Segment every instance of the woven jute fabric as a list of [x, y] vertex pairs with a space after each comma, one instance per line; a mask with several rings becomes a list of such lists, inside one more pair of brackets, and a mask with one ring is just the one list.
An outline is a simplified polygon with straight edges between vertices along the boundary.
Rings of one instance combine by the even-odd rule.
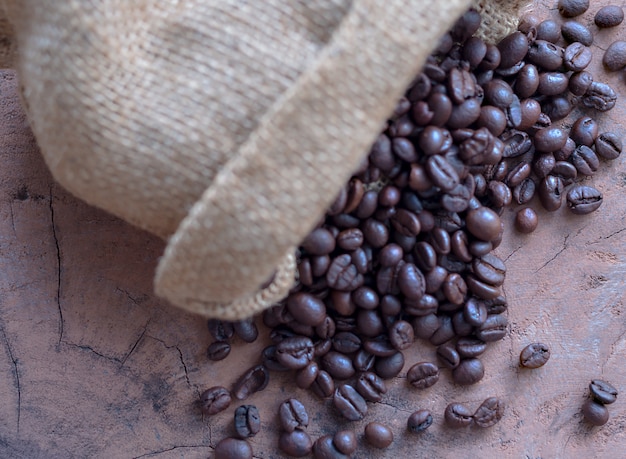
[[[259, 3], [236, 0], [0, 0], [4, 15], [0, 30], [6, 50], [18, 44], [14, 59], [32, 127], [46, 161], [56, 179], [73, 194], [169, 241], [156, 271], [155, 291], [173, 304], [206, 316], [232, 320], [248, 316], [282, 300], [295, 281], [297, 246], [316, 223], [363, 158], [398, 99], [443, 34], [472, 1], [452, 0], [436, 4], [420, 0], [267, 0]], [[496, 1], [480, 2], [485, 14], [496, 14], [486, 7]]]

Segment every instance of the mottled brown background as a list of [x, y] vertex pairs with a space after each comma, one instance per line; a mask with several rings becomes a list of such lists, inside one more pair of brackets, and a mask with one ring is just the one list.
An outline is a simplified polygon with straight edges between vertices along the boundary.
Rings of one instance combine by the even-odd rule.
[[[130, 458], [211, 458], [213, 445], [231, 433], [234, 406], [212, 419], [203, 419], [194, 405], [201, 391], [215, 384], [230, 385], [242, 370], [256, 362], [264, 339], [252, 346], [237, 342], [229, 359], [211, 364], [204, 356], [210, 339], [203, 319], [169, 307], [152, 295], [151, 277], [164, 245], [160, 240], [76, 199], [55, 184], [42, 161], [18, 102], [15, 74], [0, 71], [0, 395], [0, 457], [29, 458], [111, 457]], [[309, 431], [313, 438], [349, 426], [361, 433], [364, 424], [375, 419], [389, 423], [397, 439], [384, 453], [361, 446], [356, 457], [500, 457], [521, 458], [618, 457], [626, 448], [626, 393], [612, 405], [609, 424], [595, 429], [582, 422], [580, 410], [590, 378], [604, 378], [626, 392], [626, 333], [624, 292], [626, 264], [626, 154], [611, 163], [605, 162], [590, 182], [602, 190], [606, 200], [597, 213], [583, 217], [570, 215], [565, 209], [552, 214], [540, 212], [541, 224], [535, 233], [524, 237], [511, 230], [512, 210], [505, 213], [508, 231], [498, 253], [507, 261], [508, 273], [505, 288], [509, 301], [510, 332], [504, 340], [490, 347], [485, 356], [486, 378], [469, 389], [451, 385], [447, 369], [439, 383], [422, 393], [408, 388], [403, 373], [393, 381], [384, 402], [370, 405], [370, 414], [361, 423], [346, 423], [325, 403], [296, 388], [288, 375], [273, 376], [269, 388], [248, 401], [259, 406], [263, 422], [263, 432], [251, 441], [257, 458], [281, 457], [277, 451], [276, 408], [286, 397], [299, 397], [313, 415]], [[442, 412], [449, 401], [462, 401], [473, 407], [492, 394], [509, 402], [504, 420], [491, 429], [452, 431], [442, 426]], [[624, 27], [597, 33], [593, 69], [597, 79], [611, 83], [623, 96], [614, 111], [596, 116], [603, 129], [624, 133], [626, 118], [625, 73], [607, 75], [600, 66], [601, 53], [614, 39], [626, 37]], [[518, 353], [525, 345], [538, 340], [551, 346], [552, 358], [545, 367], [532, 371], [518, 369]], [[436, 423], [420, 437], [405, 433], [405, 423], [409, 413], [418, 408], [431, 409]], [[416, 345], [406, 353], [407, 368], [420, 359], [435, 359], [432, 347]], [[535, 12], [556, 17], [555, 1], [536, 1]], [[591, 25], [594, 11], [609, 1], [595, 1], [581, 21]]]

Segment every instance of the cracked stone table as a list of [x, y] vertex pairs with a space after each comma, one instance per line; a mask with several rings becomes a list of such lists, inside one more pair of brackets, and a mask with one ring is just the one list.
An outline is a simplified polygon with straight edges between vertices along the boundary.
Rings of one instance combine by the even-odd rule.
[[[0, 72], [0, 349], [0, 458], [56, 458], [83, 457], [208, 458], [215, 443], [232, 432], [233, 406], [222, 414], [204, 420], [195, 406], [200, 392], [214, 384], [230, 385], [243, 369], [255, 364], [268, 332], [254, 346], [237, 343], [227, 360], [210, 364], [204, 355], [210, 339], [203, 319], [172, 308], [152, 295], [151, 277], [164, 242], [72, 197], [53, 181], [39, 154], [18, 101], [14, 72]], [[313, 438], [349, 426], [361, 433], [364, 424], [374, 419], [390, 424], [397, 439], [383, 454], [361, 446], [357, 457], [500, 457], [521, 458], [612, 457], [626, 448], [626, 405], [621, 397], [610, 407], [611, 421], [599, 429], [583, 423], [580, 410], [590, 379], [601, 377], [626, 392], [626, 314], [624, 296], [626, 265], [626, 159], [624, 155], [611, 163], [605, 163], [590, 181], [603, 191], [606, 201], [595, 214], [575, 217], [564, 209], [552, 214], [540, 212], [540, 226], [533, 235], [523, 236], [511, 231], [512, 211], [505, 212], [508, 231], [498, 252], [507, 262], [506, 292], [510, 304], [508, 336], [485, 354], [486, 376], [479, 384], [464, 389], [451, 384], [447, 370], [438, 384], [421, 393], [408, 388], [402, 375], [392, 381], [384, 403], [372, 404], [365, 422], [343, 422], [328, 404], [295, 387], [289, 375], [273, 375], [269, 388], [248, 401], [259, 406], [264, 429], [251, 443], [258, 458], [281, 457], [277, 451], [276, 408], [281, 401], [293, 395], [303, 401], [313, 416], [308, 430]], [[493, 394], [508, 402], [505, 418], [492, 429], [452, 431], [442, 426], [442, 410], [451, 401], [462, 401], [474, 407]], [[603, 129], [624, 133], [626, 117], [624, 75], [603, 73], [598, 49], [592, 67], [597, 76], [620, 90], [622, 98], [615, 110], [595, 116]], [[549, 344], [553, 355], [545, 367], [532, 371], [518, 368], [519, 350], [534, 340]], [[435, 415], [434, 425], [419, 437], [405, 432], [407, 414], [418, 408], [429, 408]], [[423, 359], [435, 359], [432, 347], [414, 345], [407, 354], [407, 366]], [[595, 40], [599, 49], [625, 34], [622, 29], [600, 32]], [[556, 15], [553, 2], [537, 2], [542, 13]], [[593, 15], [587, 13], [582, 20], [589, 24]]]

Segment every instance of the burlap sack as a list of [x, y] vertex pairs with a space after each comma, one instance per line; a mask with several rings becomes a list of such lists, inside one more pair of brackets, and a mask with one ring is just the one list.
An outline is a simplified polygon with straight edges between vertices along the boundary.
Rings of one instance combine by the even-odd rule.
[[[384, 0], [271, 0], [246, 2], [239, 0], [102, 0], [0, 0], [7, 21], [0, 22], [3, 49], [18, 44], [14, 58], [32, 127], [46, 161], [58, 182], [82, 199], [169, 240], [155, 277], [156, 293], [178, 306], [207, 316], [234, 319], [248, 316], [282, 299], [295, 280], [295, 249], [321, 216], [369, 148], [397, 100], [443, 34], [469, 5], [471, 0], [451, 0], [443, 2]], [[479, 2], [491, 33], [512, 26], [519, 3], [490, 0]], [[8, 52], [0, 53], [7, 63]]]

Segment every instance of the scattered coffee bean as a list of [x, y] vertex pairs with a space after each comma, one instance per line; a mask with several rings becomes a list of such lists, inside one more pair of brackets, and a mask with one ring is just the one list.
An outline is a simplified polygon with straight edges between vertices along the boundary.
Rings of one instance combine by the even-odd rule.
[[626, 41], [615, 41], [607, 48], [603, 56], [602, 62], [605, 67], [610, 71], [615, 71], [623, 69], [626, 65]]
[[599, 379], [593, 379], [589, 385], [590, 394], [595, 401], [602, 404], [611, 404], [615, 402], [617, 397], [618, 393], [617, 389], [607, 382]]
[[586, 421], [595, 426], [601, 426], [607, 423], [609, 419], [609, 412], [607, 408], [602, 404], [590, 399], [586, 401], [583, 405], [582, 410], [583, 415]]
[[560, 14], [564, 17], [568, 18], [578, 16], [586, 12], [590, 4], [590, 0], [559, 0], [557, 6]]
[[550, 357], [550, 350], [544, 343], [532, 343], [525, 347], [520, 354], [520, 365], [526, 368], [535, 369], [546, 364]]
[[412, 413], [409, 417], [407, 421], [407, 427], [410, 432], [417, 433], [423, 432], [431, 426], [433, 422], [433, 417], [429, 410], [419, 410]]
[[314, 459], [349, 459], [349, 456], [340, 452], [335, 446], [333, 442], [333, 437], [329, 435], [325, 435], [320, 437], [314, 442], [312, 450]]
[[621, 153], [623, 148], [621, 138], [616, 134], [612, 132], [606, 132], [599, 134], [595, 141], [595, 152], [601, 157], [608, 160], [616, 159]]
[[371, 445], [377, 448], [383, 449], [389, 447], [394, 440], [393, 433], [390, 428], [383, 424], [376, 422], [370, 422], [365, 426], [364, 431], [364, 435], [367, 442]]
[[209, 360], [216, 361], [222, 360], [226, 358], [229, 354], [231, 350], [231, 347], [229, 343], [225, 341], [215, 341], [208, 346], [207, 352], [207, 356]]
[[336, 389], [334, 393], [333, 402], [334, 405], [342, 416], [351, 421], [361, 420], [367, 412], [367, 402], [351, 385], [343, 384]]
[[279, 441], [278, 445], [280, 450], [289, 456], [294, 457], [303, 457], [308, 455], [311, 453], [313, 446], [313, 441], [307, 432], [300, 430], [295, 430], [290, 432], [282, 432], [279, 437]]
[[439, 379], [439, 369], [435, 364], [428, 362], [421, 362], [413, 365], [407, 372], [407, 382], [417, 389], [425, 389], [435, 384]]
[[215, 386], [203, 392], [200, 397], [200, 401], [203, 414], [209, 415], [213, 415], [225, 410], [229, 407], [232, 399], [230, 391], [221, 386]]
[[343, 454], [348, 455], [352, 455], [356, 451], [358, 444], [357, 438], [355, 432], [352, 430], [340, 430], [335, 433], [333, 437], [332, 442], [336, 449]]
[[233, 323], [225, 321], [214, 319], [209, 319], [207, 322], [209, 332], [213, 338], [217, 341], [227, 341], [231, 339], [234, 334], [234, 330]]
[[473, 424], [474, 420], [473, 417], [473, 413], [465, 406], [459, 403], [450, 403], [446, 408], [444, 414], [444, 419], [446, 423], [449, 427], [458, 428], [467, 427]]
[[234, 333], [245, 342], [250, 343], [254, 342], [258, 336], [258, 330], [254, 320], [251, 318], [238, 321], [233, 323]]
[[567, 196], [568, 208], [572, 213], [581, 215], [590, 213], [596, 210], [601, 206], [603, 199], [602, 193], [593, 187], [584, 185], [576, 185], [567, 192]]
[[515, 222], [515, 226], [518, 231], [525, 234], [531, 233], [537, 229], [538, 223], [538, 217], [536, 213], [531, 207], [526, 207], [521, 209], [516, 213]]
[[474, 424], [482, 428], [486, 428], [491, 427], [500, 421], [504, 414], [505, 406], [504, 402], [496, 397], [490, 397], [483, 402], [473, 415]]
[[370, 372], [365, 372], [359, 376], [355, 386], [358, 393], [366, 400], [374, 402], [378, 402], [382, 400], [383, 395], [387, 392], [387, 388], [382, 378], [380, 378], [377, 374]]
[[460, 363], [452, 372], [453, 379], [456, 384], [463, 385], [471, 385], [476, 383], [482, 379], [484, 375], [484, 367], [481, 361], [476, 358], [469, 358], [461, 361]]
[[269, 382], [270, 377], [267, 368], [263, 365], [258, 365], [251, 368], [242, 375], [233, 387], [232, 393], [238, 400], [243, 400], [255, 393], [264, 389]]
[[595, 24], [600, 28], [607, 28], [614, 27], [619, 25], [623, 22], [624, 18], [624, 13], [622, 7], [615, 5], [608, 5], [599, 9], [594, 18]]
[[243, 439], [252, 437], [260, 431], [261, 425], [260, 416], [257, 407], [253, 405], [242, 405], [235, 410], [234, 417], [234, 421], [235, 431], [239, 437]]
[[306, 409], [302, 403], [296, 399], [291, 398], [287, 400], [280, 405], [279, 410], [279, 418], [282, 428], [287, 432], [292, 432], [297, 429], [303, 430], [308, 426], [309, 418]]
[[586, 46], [590, 46], [593, 42], [593, 35], [589, 29], [581, 23], [574, 20], [570, 20], [562, 24], [561, 28], [561, 32], [563, 37], [567, 42], [571, 43], [578, 42]]

